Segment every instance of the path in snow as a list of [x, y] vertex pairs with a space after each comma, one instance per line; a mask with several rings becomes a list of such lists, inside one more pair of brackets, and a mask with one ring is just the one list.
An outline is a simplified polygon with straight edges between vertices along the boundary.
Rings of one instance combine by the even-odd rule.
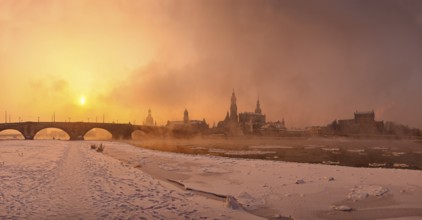
[[[88, 195], [92, 194], [89, 187], [90, 180], [85, 166], [87, 159], [85, 154], [77, 147], [65, 147], [63, 156], [62, 157], [58, 164], [57, 171], [55, 175], [54, 182], [50, 185], [48, 193], [44, 199], [49, 199], [53, 198], [54, 202], [50, 207], [52, 216], [48, 217], [54, 218], [61, 217], [67, 219], [71, 219], [78, 218], [76, 219], [86, 218], [93, 219], [94, 217], [93, 208], [94, 206], [92, 198]], [[44, 195], [40, 195], [41, 199]]]
[[219, 219], [254, 219], [258, 217], [239, 210], [233, 210], [226, 208], [222, 202], [195, 195], [190, 192], [186, 192], [175, 187], [170, 184], [154, 179], [140, 170], [126, 165], [115, 159], [89, 149], [89, 142], [35, 141], [0, 141], [0, 219], [118, 219], [128, 218], [139, 219], [163, 219], [186, 218], [203, 219], [211, 217]]

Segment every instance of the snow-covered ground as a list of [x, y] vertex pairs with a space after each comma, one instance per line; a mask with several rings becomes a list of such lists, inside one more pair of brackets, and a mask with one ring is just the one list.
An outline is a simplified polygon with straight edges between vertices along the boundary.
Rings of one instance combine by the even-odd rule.
[[[90, 145], [98, 142], [40, 141], [0, 141], [0, 218], [61, 219], [77, 218], [90, 219], [118, 218], [177, 219], [183, 218], [200, 219], [249, 219], [291, 216], [296, 219], [422, 219], [422, 171], [412, 170], [372, 168], [358, 168], [323, 165], [244, 159], [235, 159], [202, 155], [188, 155], [148, 150], [117, 142], [102, 142], [106, 146], [103, 154], [90, 150]], [[226, 196], [225, 200], [211, 194]]]
[[51, 141], [0, 141], [0, 219], [144, 219], [205, 219], [211, 217], [222, 219], [255, 219], [253, 215], [241, 210], [233, 210], [226, 207], [223, 202], [212, 199], [185, 191], [163, 181], [157, 180], [141, 170], [127, 165], [118, 160], [91, 150], [89, 142]]

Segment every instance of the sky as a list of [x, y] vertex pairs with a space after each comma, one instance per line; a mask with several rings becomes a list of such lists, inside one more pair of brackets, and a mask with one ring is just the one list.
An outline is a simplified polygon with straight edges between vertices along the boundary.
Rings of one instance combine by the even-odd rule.
[[[103, 121], [112, 122], [141, 124], [150, 108], [159, 126], [170, 120], [182, 120], [184, 108], [188, 109], [191, 119], [206, 119], [211, 126], [224, 118], [229, 109], [231, 92], [235, 90], [239, 112], [253, 112], [258, 98], [269, 122], [285, 119], [287, 127], [301, 128], [306, 126], [325, 125], [336, 119], [352, 118], [355, 111], [375, 111], [377, 120], [391, 121], [422, 129], [422, 2], [418, 0], [356, 0], [352, 1], [332, 0], [290, 0], [202, 0], [149, 0], [0, 0], [0, 112], [7, 112], [12, 121], [37, 121], [51, 121], [54, 113], [57, 121]], [[83, 96], [86, 103], [80, 103]]]

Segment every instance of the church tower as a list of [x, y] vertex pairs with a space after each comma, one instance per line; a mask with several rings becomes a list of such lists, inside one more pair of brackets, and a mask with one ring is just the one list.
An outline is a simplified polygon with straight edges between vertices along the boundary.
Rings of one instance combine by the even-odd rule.
[[256, 114], [262, 114], [262, 109], [261, 111], [260, 105], [259, 98], [258, 98], [255, 111]]
[[148, 110], [148, 115], [145, 120], [144, 125], [153, 126], [154, 126], [154, 120], [151, 114], [151, 109]]
[[187, 109], [185, 109], [184, 113], [184, 117], [183, 120], [185, 124], [186, 122], [186, 125], [189, 121], [189, 117]]
[[232, 95], [231, 100], [230, 113], [230, 117], [231, 121], [233, 121], [238, 122], [237, 107], [236, 101], [236, 97], [234, 91], [234, 89]]

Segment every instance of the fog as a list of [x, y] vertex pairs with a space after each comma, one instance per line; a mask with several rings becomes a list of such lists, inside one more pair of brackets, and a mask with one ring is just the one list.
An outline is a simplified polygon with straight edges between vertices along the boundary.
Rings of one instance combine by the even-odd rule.
[[[71, 53], [63, 58], [74, 60], [79, 66], [93, 71], [74, 73], [49, 73], [60, 84], [51, 100], [63, 100], [61, 94], [72, 94], [83, 89], [95, 99], [95, 105], [82, 112], [68, 103], [54, 104], [55, 109], [85, 119], [87, 112], [103, 112], [125, 121], [143, 121], [150, 107], [158, 124], [163, 124], [168, 120], [180, 120], [186, 107], [189, 111], [191, 119], [205, 119], [211, 124], [223, 119], [229, 107], [231, 91], [235, 90], [238, 100], [238, 112], [253, 111], [258, 97], [263, 111], [269, 121], [285, 119], [288, 127], [302, 127], [312, 125], [325, 125], [335, 119], [352, 118], [355, 110], [375, 110], [377, 120], [393, 121], [411, 126], [422, 127], [420, 94], [422, 78], [422, 3], [416, 0], [376, 1], [367, 0], [355, 1], [230, 1], [216, 0], [212, 1], [109, 1], [105, 2], [67, 1], [20, 1], [16, 5], [9, 1], [1, 1], [1, 27], [10, 30], [12, 24], [19, 26], [12, 34], [19, 36], [30, 28], [32, 34], [40, 39], [47, 39], [40, 32], [45, 31], [54, 35], [58, 33], [65, 39], [56, 42], [60, 49], [62, 42]], [[23, 57], [44, 71], [29, 70], [32, 82], [45, 79], [46, 68], [11, 43], [17, 42], [10, 33], [2, 35], [0, 60], [16, 52], [13, 61], [18, 62], [16, 57]], [[43, 51], [37, 40], [22, 40], [33, 53]], [[23, 98], [14, 96], [18, 101], [3, 108], [15, 108], [29, 105]], [[1, 69], [7, 74], [18, 67], [9, 63]], [[0, 89], [1, 93], [19, 93], [13, 88], [7, 86]], [[44, 105], [34, 106], [38, 111], [51, 112]], [[91, 82], [85, 87], [80, 87], [86, 78]], [[1, 102], [7, 102], [7, 98], [1, 95]], [[30, 93], [40, 90], [37, 85]], [[73, 68], [72, 63], [64, 66]], [[23, 84], [31, 82], [24, 79]]]
[[[164, 49], [163, 54], [170, 56], [180, 51], [181, 55], [194, 51], [192, 57], [184, 61], [185, 65], [170, 64], [172, 60], [158, 59], [134, 71], [131, 79], [116, 89], [114, 95], [127, 102], [149, 102], [159, 111], [177, 111], [181, 115], [183, 107], [187, 107], [199, 117], [210, 117], [214, 120], [222, 119], [229, 106], [230, 93], [232, 88], [237, 92], [239, 111], [253, 111], [256, 99], [260, 97], [263, 110], [270, 120], [285, 118], [289, 125], [296, 125], [300, 126], [326, 123], [336, 118], [351, 118], [354, 110], [375, 110], [378, 119], [396, 121], [420, 127], [422, 122], [418, 117], [420, 106], [419, 98], [421, 90], [417, 84], [421, 81], [421, 64], [417, 62], [422, 59], [421, 22], [422, 5], [415, 1], [356, 1], [352, 2], [340, 1], [324, 1], [320, 2], [300, 1], [242, 1], [241, 6], [235, 1], [212, 1], [186, 4], [175, 3], [166, 7], [172, 9], [168, 16], [169, 34], [177, 32], [175, 45], [184, 45], [183, 49], [169, 52]], [[127, 90], [122, 88], [128, 88], [137, 96], [125, 97]], [[213, 115], [203, 109], [214, 108]]]

